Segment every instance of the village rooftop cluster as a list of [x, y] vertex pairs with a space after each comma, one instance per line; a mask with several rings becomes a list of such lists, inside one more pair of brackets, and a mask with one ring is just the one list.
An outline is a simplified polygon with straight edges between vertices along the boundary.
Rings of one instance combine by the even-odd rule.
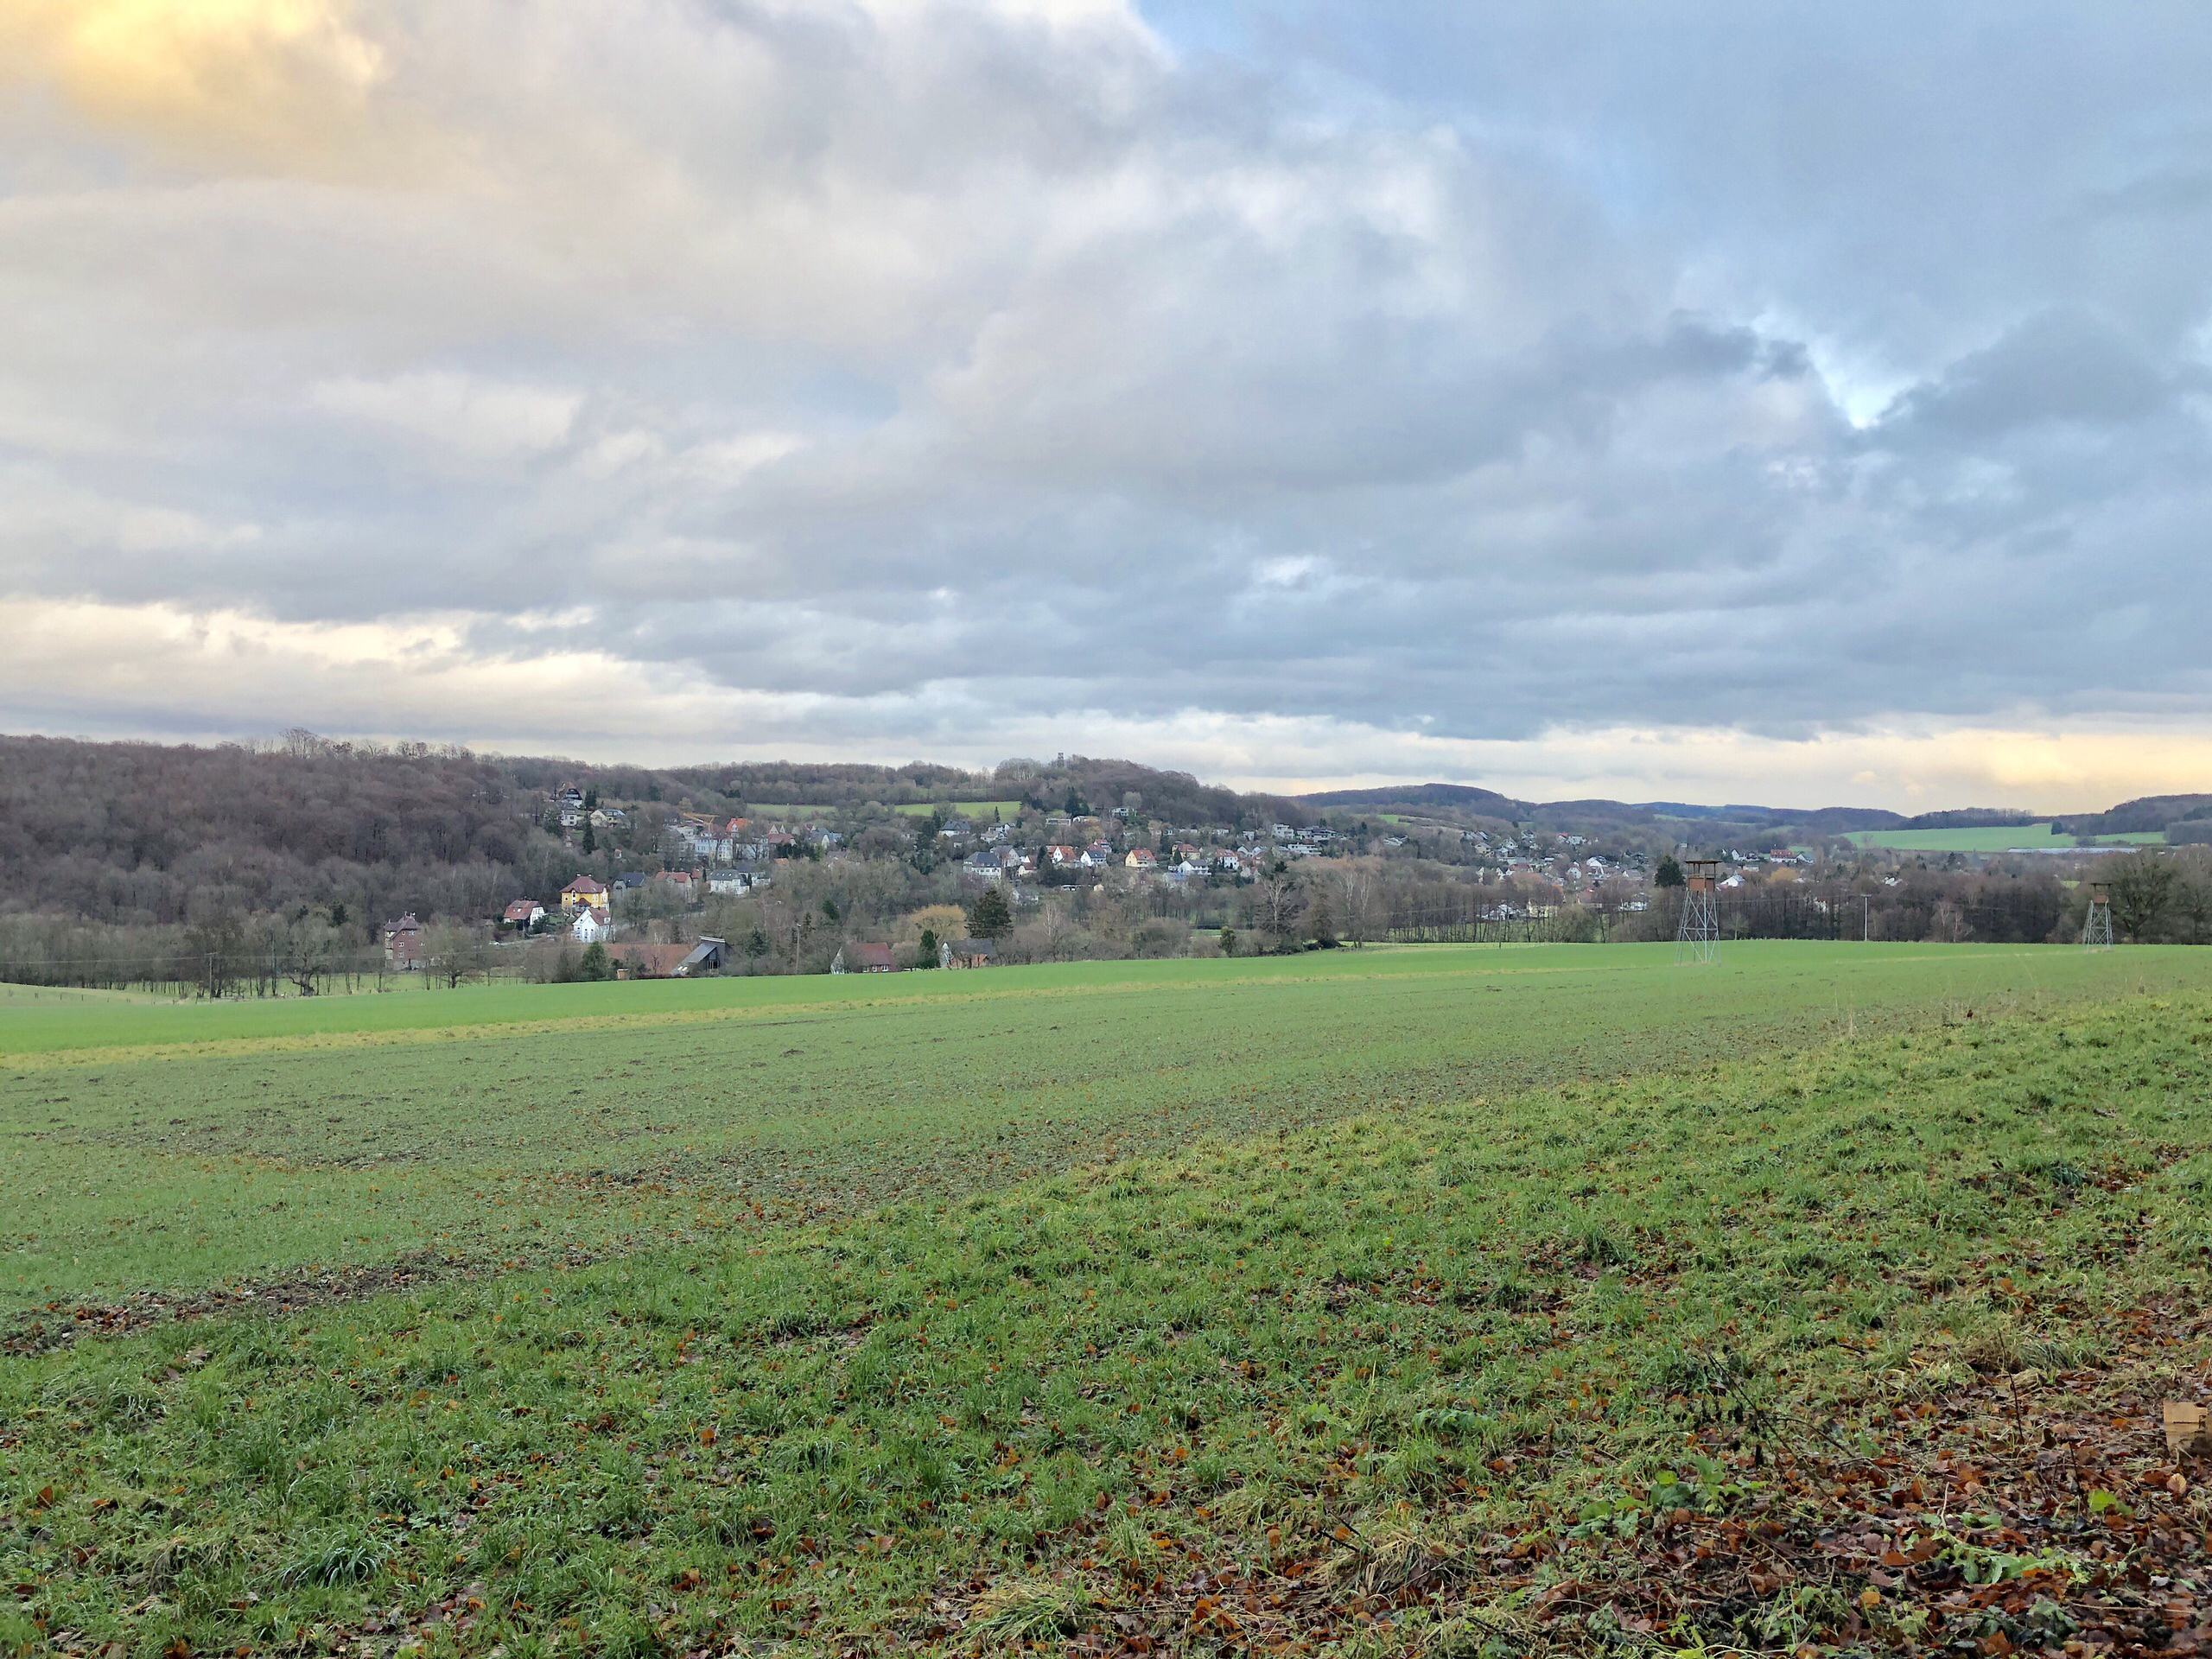
[[[604, 959], [608, 976], [664, 978], [720, 972], [734, 965], [728, 939], [683, 925], [717, 902], [762, 898], [794, 860], [835, 868], [887, 857], [921, 872], [956, 877], [958, 899], [972, 918], [981, 894], [997, 893], [999, 925], [961, 937], [931, 931], [926, 942], [848, 937], [828, 961], [829, 972], [885, 972], [913, 966], [984, 967], [998, 957], [997, 937], [1055, 890], [1134, 895], [1244, 887], [1296, 874], [1306, 862], [1360, 857], [1443, 861], [1487, 889], [1475, 918], [1494, 922], [1542, 920], [1570, 903], [1603, 903], [1624, 916], [1649, 908], [1650, 849], [1638, 844], [1605, 845], [1598, 836], [1481, 828], [1406, 814], [1340, 811], [1317, 823], [1179, 823], [1147, 813], [1139, 795], [1097, 810], [1052, 810], [1020, 800], [869, 810], [792, 807], [719, 815], [638, 801], [618, 804], [573, 783], [550, 793], [540, 815], [543, 826], [594, 861], [613, 865], [604, 877], [577, 869], [554, 893], [516, 895], [478, 926], [505, 944], [554, 939]], [[396, 972], [421, 971], [434, 955], [425, 925], [411, 912], [386, 922], [382, 933], [388, 966]], [[1741, 886], [1745, 870], [1810, 863], [1808, 852], [1776, 848], [1731, 850], [1730, 886]]]

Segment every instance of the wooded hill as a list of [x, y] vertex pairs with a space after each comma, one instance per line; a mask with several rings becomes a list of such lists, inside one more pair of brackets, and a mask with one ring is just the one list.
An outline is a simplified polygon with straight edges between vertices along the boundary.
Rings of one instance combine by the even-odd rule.
[[777, 763], [665, 768], [591, 766], [555, 758], [483, 755], [421, 744], [356, 745], [297, 731], [270, 743], [210, 747], [0, 735], [0, 913], [41, 914], [105, 924], [165, 925], [196, 920], [213, 911], [263, 913], [339, 905], [363, 925], [410, 910], [425, 917], [492, 915], [517, 894], [548, 895], [581, 867], [577, 849], [552, 830], [551, 798], [571, 785], [611, 803], [645, 804], [623, 841], [649, 866], [662, 820], [684, 810], [736, 817], [759, 804], [843, 808], [999, 799], [1103, 811], [1133, 802], [1149, 817], [1245, 827], [1309, 821], [1296, 803], [1205, 786], [1189, 775], [1082, 756], [1009, 762], [988, 774], [919, 764], [898, 768]]

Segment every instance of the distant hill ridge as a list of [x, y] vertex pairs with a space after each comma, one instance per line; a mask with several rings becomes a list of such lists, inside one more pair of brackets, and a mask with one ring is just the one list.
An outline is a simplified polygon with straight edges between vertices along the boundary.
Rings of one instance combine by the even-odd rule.
[[[568, 784], [631, 805], [627, 825], [588, 868], [610, 880], [615, 857], [658, 849], [661, 826], [680, 811], [734, 815], [760, 804], [846, 808], [1026, 800], [1051, 811], [1110, 812], [1177, 826], [1224, 825], [1255, 836], [1278, 823], [1301, 828], [1324, 810], [1446, 815], [1460, 822], [1728, 847], [1864, 831], [2024, 825], [2044, 820], [2018, 808], [1971, 808], [1909, 817], [1878, 809], [1581, 800], [1528, 802], [1481, 786], [1432, 781], [1288, 796], [1240, 791], [1128, 760], [1070, 755], [1007, 761], [988, 772], [918, 763], [900, 766], [752, 761], [660, 768], [486, 754], [420, 744], [346, 743], [299, 730], [264, 743], [212, 747], [0, 735], [0, 914], [34, 912], [115, 924], [180, 924], [216, 907], [270, 912], [342, 902], [360, 925], [405, 911], [462, 915], [494, 912], [517, 893], [546, 893], [584, 867], [582, 849], [548, 825], [548, 798]], [[2174, 841], [2212, 841], [2212, 793], [2143, 797], [2097, 814], [2056, 817], [2059, 830], [2086, 836], [2172, 830]]]
[[1909, 816], [1881, 809], [1842, 807], [1792, 809], [1739, 803], [1718, 805], [1661, 801], [1627, 804], [1598, 798], [1535, 803], [1477, 786], [1432, 782], [1313, 792], [1295, 798], [1308, 810], [1446, 810], [1510, 824], [1549, 829], [1572, 824], [1655, 825], [1668, 821], [1699, 825], [1702, 840], [1780, 832], [1834, 836], [1865, 830], [1956, 830], [2053, 824], [2058, 833], [2085, 836], [2172, 830], [2175, 842], [2212, 842], [2212, 792], [2142, 797], [2094, 814], [2050, 814], [2018, 807], [1975, 807], [1944, 810]]
[[2069, 816], [2055, 821], [2063, 831], [2082, 836], [2163, 830], [2174, 824], [2212, 820], [2212, 794], [2183, 794], [2147, 797], [2120, 804], [2101, 814]]
[[[1867, 830], [1913, 830], [2024, 825], [2046, 820], [2024, 809], [1973, 808], [1942, 810], [1910, 817], [1882, 809], [1838, 807], [1789, 810], [1752, 804], [1702, 804], [1675, 802], [1623, 803], [1599, 798], [1534, 803], [1475, 786], [1431, 782], [1309, 793], [1296, 798], [1314, 810], [1339, 809], [1443, 808], [1516, 823], [1534, 823], [1541, 827], [1562, 821], [1650, 824], [1664, 820], [1760, 830], [1797, 828], [1814, 834], [1837, 835]], [[2212, 817], [2212, 797], [2174, 797], [2165, 801], [2205, 801]], [[2111, 828], [2164, 827], [2164, 818], [2153, 826], [2114, 825]]]

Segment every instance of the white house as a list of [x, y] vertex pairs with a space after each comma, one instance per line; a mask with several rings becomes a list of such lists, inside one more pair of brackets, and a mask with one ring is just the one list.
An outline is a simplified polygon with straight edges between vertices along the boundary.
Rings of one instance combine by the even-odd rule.
[[611, 926], [596, 911], [587, 908], [580, 912], [570, 931], [572, 938], [579, 944], [587, 944], [603, 941], [611, 935]]

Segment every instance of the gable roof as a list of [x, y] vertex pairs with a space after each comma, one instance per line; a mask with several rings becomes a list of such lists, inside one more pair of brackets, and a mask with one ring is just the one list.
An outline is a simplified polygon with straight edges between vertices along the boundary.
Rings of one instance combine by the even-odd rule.
[[702, 936], [693, 947], [690, 954], [679, 966], [679, 973], [697, 967], [720, 968], [724, 964], [728, 953], [726, 940], [710, 936]]

